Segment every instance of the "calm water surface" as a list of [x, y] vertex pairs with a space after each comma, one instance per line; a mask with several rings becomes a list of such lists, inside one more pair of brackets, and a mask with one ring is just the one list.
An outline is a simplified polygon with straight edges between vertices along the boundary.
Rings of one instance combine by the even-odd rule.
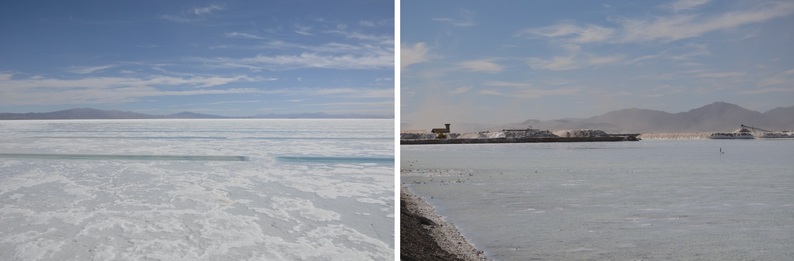
[[459, 227], [465, 235], [491, 258], [498, 260], [638, 260], [788, 260], [794, 253], [794, 140], [719, 140], [651, 141], [606, 143], [504, 144], [401, 146], [401, 168], [411, 170], [402, 174], [402, 183], [437, 207], [437, 211]]

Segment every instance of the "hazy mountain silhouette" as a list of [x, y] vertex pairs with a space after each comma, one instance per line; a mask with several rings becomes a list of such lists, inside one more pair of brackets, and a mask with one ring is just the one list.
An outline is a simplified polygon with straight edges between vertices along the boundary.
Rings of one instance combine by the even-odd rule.
[[533, 128], [554, 130], [567, 129], [598, 129], [613, 133], [682, 132], [729, 132], [738, 129], [741, 124], [750, 125], [769, 130], [794, 130], [794, 107], [780, 107], [763, 113], [746, 109], [737, 105], [723, 102], [716, 102], [711, 104], [685, 112], [673, 114], [661, 111], [634, 108], [614, 111], [601, 115], [584, 119], [568, 119], [544, 121], [538, 120], [528, 120], [524, 122], [504, 125], [496, 128], [526, 128], [530, 126]]
[[71, 109], [52, 112], [38, 113], [0, 113], [0, 120], [17, 120], [40, 119], [180, 119], [203, 118], [226, 118], [222, 116], [184, 112], [168, 115], [154, 115], [131, 112], [114, 110], [102, 110], [90, 108], [74, 108], [76, 109]]
[[785, 129], [791, 129], [791, 126], [794, 126], [794, 106], [789, 107], [778, 107], [763, 113], [765, 117], [769, 118], [770, 120], [777, 121], [776, 124], [778, 126], [790, 126]]
[[0, 119], [8, 120], [9, 119], [141, 119], [156, 118], [156, 116], [138, 113], [113, 110], [101, 110], [89, 108], [76, 108], [66, 110], [42, 113], [0, 113]]
[[227, 117], [221, 116], [208, 114], [204, 114], [191, 112], [179, 112], [181, 113], [172, 114], [163, 116], [163, 117], [168, 118], [192, 119], [212, 119], [225, 118], [229, 118]]
[[[0, 120], [26, 120], [65, 119], [210, 119], [233, 118], [215, 115], [190, 112], [182, 112], [174, 114], [164, 115], [154, 115], [114, 110], [102, 110], [90, 108], [77, 108], [53, 112], [37, 113], [0, 113]], [[328, 114], [320, 112], [316, 113], [280, 114], [257, 115], [244, 118], [304, 118], [308, 119], [313, 118], [331, 119], [350, 118], [375, 118], [386, 119], [393, 118], [392, 116], [378, 115], [348, 114]]]
[[251, 116], [251, 118], [261, 118], [265, 119], [270, 118], [291, 118], [314, 119], [390, 119], [394, 116], [378, 115], [352, 114], [329, 114], [321, 112], [317, 112], [315, 113], [306, 113], [284, 114], [266, 114]]

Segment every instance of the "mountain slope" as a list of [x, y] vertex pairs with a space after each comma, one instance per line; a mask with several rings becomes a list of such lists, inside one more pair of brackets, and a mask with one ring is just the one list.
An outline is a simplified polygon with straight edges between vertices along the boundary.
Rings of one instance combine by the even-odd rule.
[[[90, 108], [77, 108], [66, 110], [42, 113], [0, 113], [0, 120], [34, 120], [57, 119], [213, 119], [232, 118], [222, 116], [189, 112], [182, 112], [174, 114], [164, 115], [154, 115], [122, 111], [114, 110], [102, 110]], [[316, 113], [280, 114], [273, 114], [252, 116], [246, 118], [295, 118], [318, 119], [393, 119], [393, 115], [375, 115], [353, 114], [328, 114], [321, 112]]]
[[534, 128], [554, 130], [567, 129], [598, 129], [613, 133], [674, 132], [730, 132], [739, 128], [741, 124], [750, 125], [770, 130], [794, 130], [794, 106], [777, 108], [764, 113], [750, 110], [731, 103], [716, 102], [689, 111], [673, 114], [661, 111], [641, 109], [624, 109], [585, 119], [571, 119], [544, 121], [536, 120], [528, 120], [521, 123], [503, 125], [495, 128], [526, 128], [530, 126]]
[[101, 110], [89, 108], [74, 108], [76, 109], [71, 109], [52, 112], [40, 113], [0, 113], [0, 119], [144, 119], [155, 118], [155, 116], [137, 113], [112, 110]]
[[214, 119], [227, 118], [229, 117], [225, 117], [216, 115], [205, 114], [190, 112], [179, 112], [181, 113], [172, 114], [164, 116], [162, 117], [166, 118], [170, 118], [189, 119]]
[[[763, 115], [771, 120], [774, 120], [777, 126], [794, 126], [794, 105], [789, 107], [778, 107], [763, 113]], [[789, 128], [784, 129], [791, 129], [791, 127], [787, 127]]]
[[745, 124], [763, 126], [770, 126], [771, 121], [766, 119], [760, 112], [749, 110], [734, 104], [720, 102], [716, 102], [687, 112], [676, 114], [676, 122], [679, 131], [732, 131], [738, 128], [740, 124]]

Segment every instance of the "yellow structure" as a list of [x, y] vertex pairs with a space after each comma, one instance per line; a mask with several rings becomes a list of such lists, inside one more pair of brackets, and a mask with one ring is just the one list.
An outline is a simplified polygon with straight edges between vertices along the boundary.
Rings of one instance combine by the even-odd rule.
[[449, 132], [450, 134], [450, 125], [451, 124], [447, 123], [445, 128], [434, 128], [430, 131], [435, 134], [436, 134], [438, 140], [439, 139], [446, 139], [448, 134]]

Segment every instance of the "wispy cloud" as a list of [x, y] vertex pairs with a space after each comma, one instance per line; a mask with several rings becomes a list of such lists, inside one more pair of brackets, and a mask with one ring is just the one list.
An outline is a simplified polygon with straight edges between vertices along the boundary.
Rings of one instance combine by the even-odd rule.
[[336, 96], [340, 96], [348, 98], [358, 98], [362, 99], [381, 98], [394, 98], [394, 93], [393, 89], [378, 89], [356, 88], [346, 88], [342, 87], [340, 88], [334, 88], [312, 89], [305, 89], [293, 90], [298, 94], [303, 95]]
[[677, 12], [678, 11], [694, 9], [710, 2], [712, 0], [678, 0], [664, 7], [666, 7], [672, 9], [672, 10]]
[[358, 25], [365, 27], [373, 27], [382, 26], [393, 27], [394, 23], [394, 19], [385, 19], [381, 20], [374, 21], [370, 20], [363, 20], [359, 21]]
[[213, 5], [215, 4], [203, 7], [199, 7], [193, 8], [193, 13], [197, 15], [202, 15], [209, 14], [215, 11], [223, 10], [224, 8], [218, 5]]
[[299, 25], [295, 25], [294, 28], [295, 28], [294, 32], [301, 35], [310, 36], [311, 36], [315, 34], [311, 33], [312, 28], [311, 26]]
[[475, 72], [496, 73], [500, 72], [503, 70], [502, 66], [494, 62], [490, 59], [483, 59], [485, 60], [480, 60], [466, 61], [459, 64], [461, 68], [467, 71]]
[[[212, 58], [198, 57], [187, 58], [187, 60], [200, 63], [211, 68], [237, 69], [241, 68], [255, 71], [268, 70], [280, 71], [307, 68], [342, 69], [384, 69], [393, 68], [394, 58], [394, 51], [393, 36], [387, 35], [379, 35], [348, 31], [339, 28], [332, 30], [317, 32], [344, 36], [346, 40], [351, 38], [350, 43], [330, 42], [315, 45], [303, 43], [295, 43], [278, 40], [268, 41], [260, 44], [244, 47], [248, 49], [263, 49], [276, 50], [245, 57], [216, 57]], [[252, 35], [245, 33], [233, 32], [226, 35], [230, 37], [262, 39], [257, 35]], [[214, 47], [215, 48], [236, 48], [232, 46]]]
[[532, 84], [523, 82], [517, 82], [497, 81], [489, 81], [484, 84], [489, 86], [504, 87], [525, 88], [529, 88], [533, 86]]
[[270, 92], [252, 88], [234, 88], [216, 89], [208, 87], [218, 87], [241, 82], [262, 82], [276, 80], [272, 78], [266, 78], [242, 76], [201, 76], [187, 77], [152, 76], [143, 78], [123, 77], [95, 77], [72, 79], [37, 77], [22, 79], [14, 79], [10, 77], [0, 79], [0, 103], [12, 105], [61, 104], [86, 104], [126, 102], [145, 97], [164, 96], [178, 96], [216, 94], [255, 93], [265, 93]]
[[182, 16], [174, 15], [163, 15], [159, 17], [161, 18], [161, 19], [173, 22], [182, 23], [189, 23], [195, 21], [196, 21], [196, 19]]
[[740, 92], [740, 94], [759, 94], [778, 93], [789, 93], [794, 92], [794, 88], [773, 87], [771, 88], [765, 88], [750, 90]]
[[712, 73], [702, 73], [697, 75], [697, 77], [702, 78], [719, 78], [738, 77], [742, 77], [746, 75], [746, 73], [744, 72], [714, 72]]
[[338, 102], [316, 103], [307, 104], [306, 106], [317, 108], [317, 110], [332, 114], [371, 114], [388, 116], [394, 114], [394, 100], [385, 100], [383, 101], [378, 101], [368, 102], [364, 101], [358, 102], [354, 101], [346, 102]]
[[140, 78], [128, 77], [95, 77], [72, 79], [61, 79], [55, 78], [35, 77], [27, 79], [9, 79], [0, 81], [0, 88], [7, 89], [12, 89], [23, 91], [33, 89], [43, 90], [52, 89], [67, 89], [71, 88], [88, 89], [98, 89], [113, 88], [133, 86], [184, 86], [198, 88], [204, 88], [217, 86], [237, 82], [273, 81], [277, 78], [248, 77], [248, 76], [239, 75], [237, 76], [200, 76], [184, 77], [162, 76], [153, 76]]
[[332, 33], [342, 35], [349, 39], [353, 39], [366, 41], [383, 44], [387, 44], [391, 45], [394, 43], [394, 39], [392, 35], [386, 35], [368, 34], [352, 31], [334, 30], [330, 30], [326, 33]]
[[376, 26], [376, 23], [372, 21], [362, 20], [360, 22], [359, 20], [359, 25], [367, 27], [372, 27]]
[[461, 94], [469, 92], [472, 88], [473, 87], [464, 86], [466, 87], [459, 87], [449, 92], [448, 93], [452, 95]]
[[203, 20], [205, 15], [213, 14], [216, 11], [225, 10], [222, 6], [212, 4], [208, 6], [200, 7], [194, 7], [188, 10], [184, 10], [179, 14], [173, 14], [161, 15], [160, 18], [164, 20], [180, 23], [190, 23], [197, 22]]
[[9, 81], [13, 77], [13, 73], [4, 72], [0, 72], [0, 81]]
[[372, 53], [367, 55], [345, 54], [339, 55], [311, 53], [303, 53], [295, 55], [270, 55], [260, 54], [253, 57], [241, 58], [220, 57], [216, 58], [193, 58], [193, 60], [202, 62], [211, 67], [222, 68], [243, 68], [256, 71], [261, 70], [288, 70], [304, 68], [345, 69], [385, 69], [392, 68], [394, 62], [393, 53], [384, 50], [378, 53]]
[[237, 32], [228, 32], [230, 33], [225, 33], [225, 36], [231, 38], [254, 39], [264, 39], [266, 38], [253, 34]]
[[68, 71], [72, 73], [79, 74], [88, 74], [107, 69], [119, 66], [117, 65], [103, 65], [101, 66], [73, 66], [66, 69]]
[[545, 27], [525, 29], [516, 33], [515, 36], [527, 37], [540, 36], [548, 38], [563, 38], [572, 43], [583, 43], [598, 42], [607, 40], [615, 34], [615, 29], [594, 25], [586, 25], [580, 26], [570, 22], [565, 22]]
[[446, 17], [437, 17], [431, 20], [435, 21], [460, 27], [467, 27], [475, 25], [474, 20], [474, 12], [466, 9], [460, 9], [458, 17], [454, 18]]
[[[638, 19], [624, 18], [612, 18], [611, 21], [617, 25], [612, 27], [590, 24], [578, 24], [568, 21], [549, 26], [537, 28], [530, 28], [519, 31], [514, 35], [525, 37], [540, 37], [576, 43], [610, 42], [615, 43], [636, 43], [657, 41], [666, 42], [698, 37], [707, 33], [732, 29], [740, 26], [762, 22], [781, 17], [791, 15], [794, 11], [794, 2], [786, 1], [781, 2], [761, 3], [754, 7], [713, 15], [688, 13], [684, 14], [673, 13], [673, 14]], [[680, 1], [673, 4], [673, 9], [678, 10], [691, 9], [704, 4], [709, 1]]]
[[[765, 78], [759, 81], [758, 85], [763, 87], [779, 85], [787, 85], [794, 86], [794, 68], [786, 71], [774, 74], [773, 76]], [[794, 89], [794, 87], [790, 87], [790, 89]]]
[[564, 96], [575, 95], [579, 94], [580, 90], [575, 88], [569, 88], [547, 89], [530, 88], [526, 88], [518, 91], [513, 94], [515, 96], [527, 99], [534, 99], [541, 98], [549, 96]]
[[489, 95], [500, 96], [504, 94], [500, 92], [495, 90], [482, 90], [477, 93], [484, 95]]
[[580, 89], [577, 88], [565, 87], [550, 89], [535, 88], [533, 84], [525, 82], [492, 81], [484, 83], [488, 86], [501, 87], [509, 87], [509, 89], [505, 89], [503, 92], [507, 95], [520, 98], [529, 99], [535, 99], [550, 96], [561, 96], [576, 95], [580, 93]]
[[627, 59], [625, 55], [611, 55], [601, 56], [583, 52], [578, 45], [572, 45], [562, 45], [568, 54], [561, 56], [557, 56], [547, 59], [532, 57], [527, 60], [528, 64], [534, 69], [556, 70], [558, 71], [569, 70], [592, 67], [595, 66], [620, 63]]
[[400, 64], [401, 68], [405, 68], [411, 65], [426, 62], [431, 59], [427, 52], [429, 51], [424, 42], [420, 42], [413, 45], [403, 44], [401, 46], [400, 60]]
[[534, 69], [560, 70], [569, 70], [576, 69], [582, 66], [575, 61], [573, 56], [558, 56], [550, 59], [534, 58], [528, 58], [528, 64]]

